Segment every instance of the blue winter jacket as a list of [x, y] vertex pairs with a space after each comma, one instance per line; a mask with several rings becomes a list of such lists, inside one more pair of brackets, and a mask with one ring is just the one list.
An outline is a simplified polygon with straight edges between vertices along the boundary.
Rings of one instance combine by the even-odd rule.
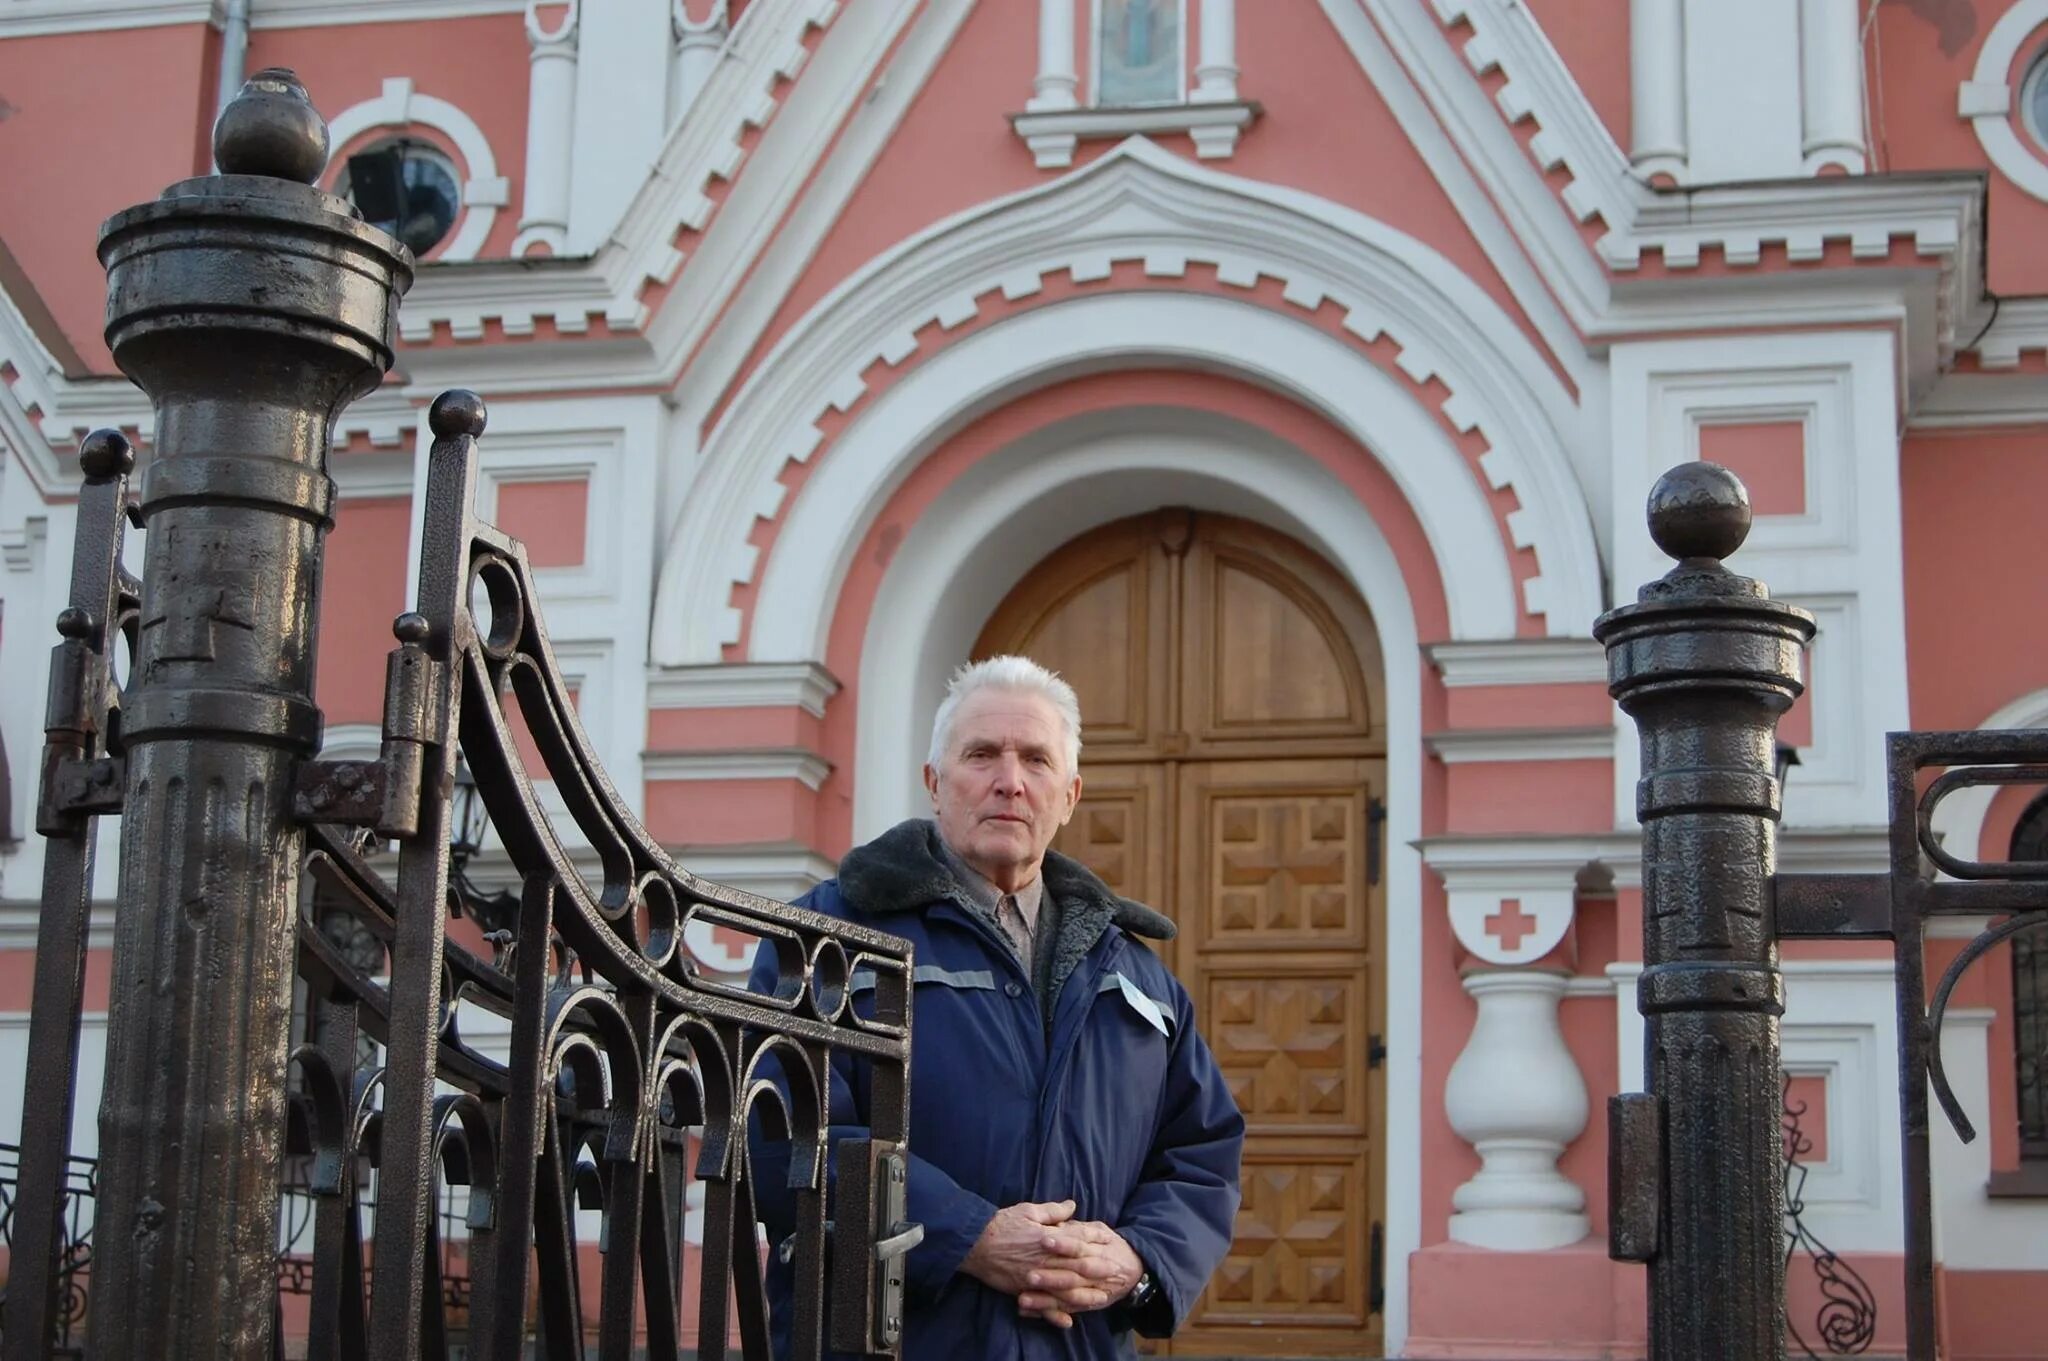
[[[1171, 939], [1173, 923], [1142, 905], [1122, 899], [1076, 861], [1048, 852], [1042, 871], [1047, 892], [1063, 909], [1054, 962], [1055, 1002], [1049, 1036], [1032, 983], [1009, 946], [958, 887], [939, 856], [933, 823], [906, 822], [843, 859], [838, 879], [820, 884], [800, 905], [907, 937], [915, 947], [908, 1214], [926, 1233], [908, 1259], [902, 1356], [908, 1361], [1076, 1361], [1135, 1355], [1131, 1332], [1167, 1337], [1185, 1318], [1229, 1248], [1237, 1206], [1244, 1123], [1211, 1051], [1197, 1032], [1190, 997], [1139, 937]], [[1137, 1251], [1161, 1289], [1145, 1310], [1122, 1305], [1078, 1315], [1071, 1331], [1020, 1316], [1015, 1301], [958, 1270], [996, 1209], [1013, 1203], [1076, 1200], [1076, 1219], [1107, 1222]], [[786, 1185], [788, 1144], [764, 1139], [758, 1122], [750, 1132], [757, 1207], [771, 1244], [767, 1282], [778, 1357], [788, 1356], [792, 1280], [779, 1247], [794, 1229], [794, 1206]], [[831, 1091], [831, 1137], [865, 1137], [869, 1097], [866, 1064], [835, 1055]], [[772, 991], [777, 975], [773, 952], [763, 950], [751, 986]], [[855, 1006], [865, 1009], [873, 998], [856, 980]]]

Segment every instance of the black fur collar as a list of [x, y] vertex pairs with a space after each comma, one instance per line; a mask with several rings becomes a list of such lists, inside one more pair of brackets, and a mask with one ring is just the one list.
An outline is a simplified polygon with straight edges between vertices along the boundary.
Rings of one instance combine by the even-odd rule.
[[[925, 908], [936, 901], [965, 897], [941, 857], [936, 825], [928, 819], [912, 819], [899, 824], [874, 840], [849, 852], [839, 864], [838, 882], [842, 893], [853, 909], [870, 916]], [[1168, 941], [1176, 935], [1175, 923], [1153, 909], [1116, 895], [1100, 878], [1073, 859], [1048, 850], [1041, 869], [1046, 888], [1067, 912], [1087, 918], [1098, 917], [1138, 936]]]

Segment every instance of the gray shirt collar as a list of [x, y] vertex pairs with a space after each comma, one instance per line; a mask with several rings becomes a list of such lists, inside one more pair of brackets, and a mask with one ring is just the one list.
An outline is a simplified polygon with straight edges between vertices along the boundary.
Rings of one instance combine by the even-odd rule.
[[[1002, 891], [969, 865], [940, 835], [937, 839], [945, 865], [970, 901], [993, 917], [1004, 895]], [[1014, 893], [1019, 912], [1027, 925], [1035, 928], [1044, 888], [1043, 873]]]

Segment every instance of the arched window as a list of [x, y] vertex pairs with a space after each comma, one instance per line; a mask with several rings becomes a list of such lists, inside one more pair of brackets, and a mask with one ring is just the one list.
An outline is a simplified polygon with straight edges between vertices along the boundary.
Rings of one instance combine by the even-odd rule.
[[[2011, 939], [2017, 1089], [2021, 1158], [2048, 1160], [2048, 925], [2020, 932]], [[2010, 858], [2015, 861], [2048, 861], [2048, 793], [2035, 798], [2019, 819], [2011, 841]]]
[[1103, 108], [1179, 103], [1184, 97], [1183, 0], [1097, 0], [1095, 103]]

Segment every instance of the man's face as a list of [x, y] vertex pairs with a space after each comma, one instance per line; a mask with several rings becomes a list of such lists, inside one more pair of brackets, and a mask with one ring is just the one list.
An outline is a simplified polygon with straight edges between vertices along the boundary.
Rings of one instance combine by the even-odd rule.
[[1067, 770], [1064, 724], [1050, 702], [1037, 694], [984, 689], [972, 693], [956, 710], [942, 766], [925, 766], [924, 775], [941, 835], [954, 852], [999, 888], [1009, 892], [1031, 881], [1053, 837], [1072, 815], [1082, 787], [1079, 773]]

